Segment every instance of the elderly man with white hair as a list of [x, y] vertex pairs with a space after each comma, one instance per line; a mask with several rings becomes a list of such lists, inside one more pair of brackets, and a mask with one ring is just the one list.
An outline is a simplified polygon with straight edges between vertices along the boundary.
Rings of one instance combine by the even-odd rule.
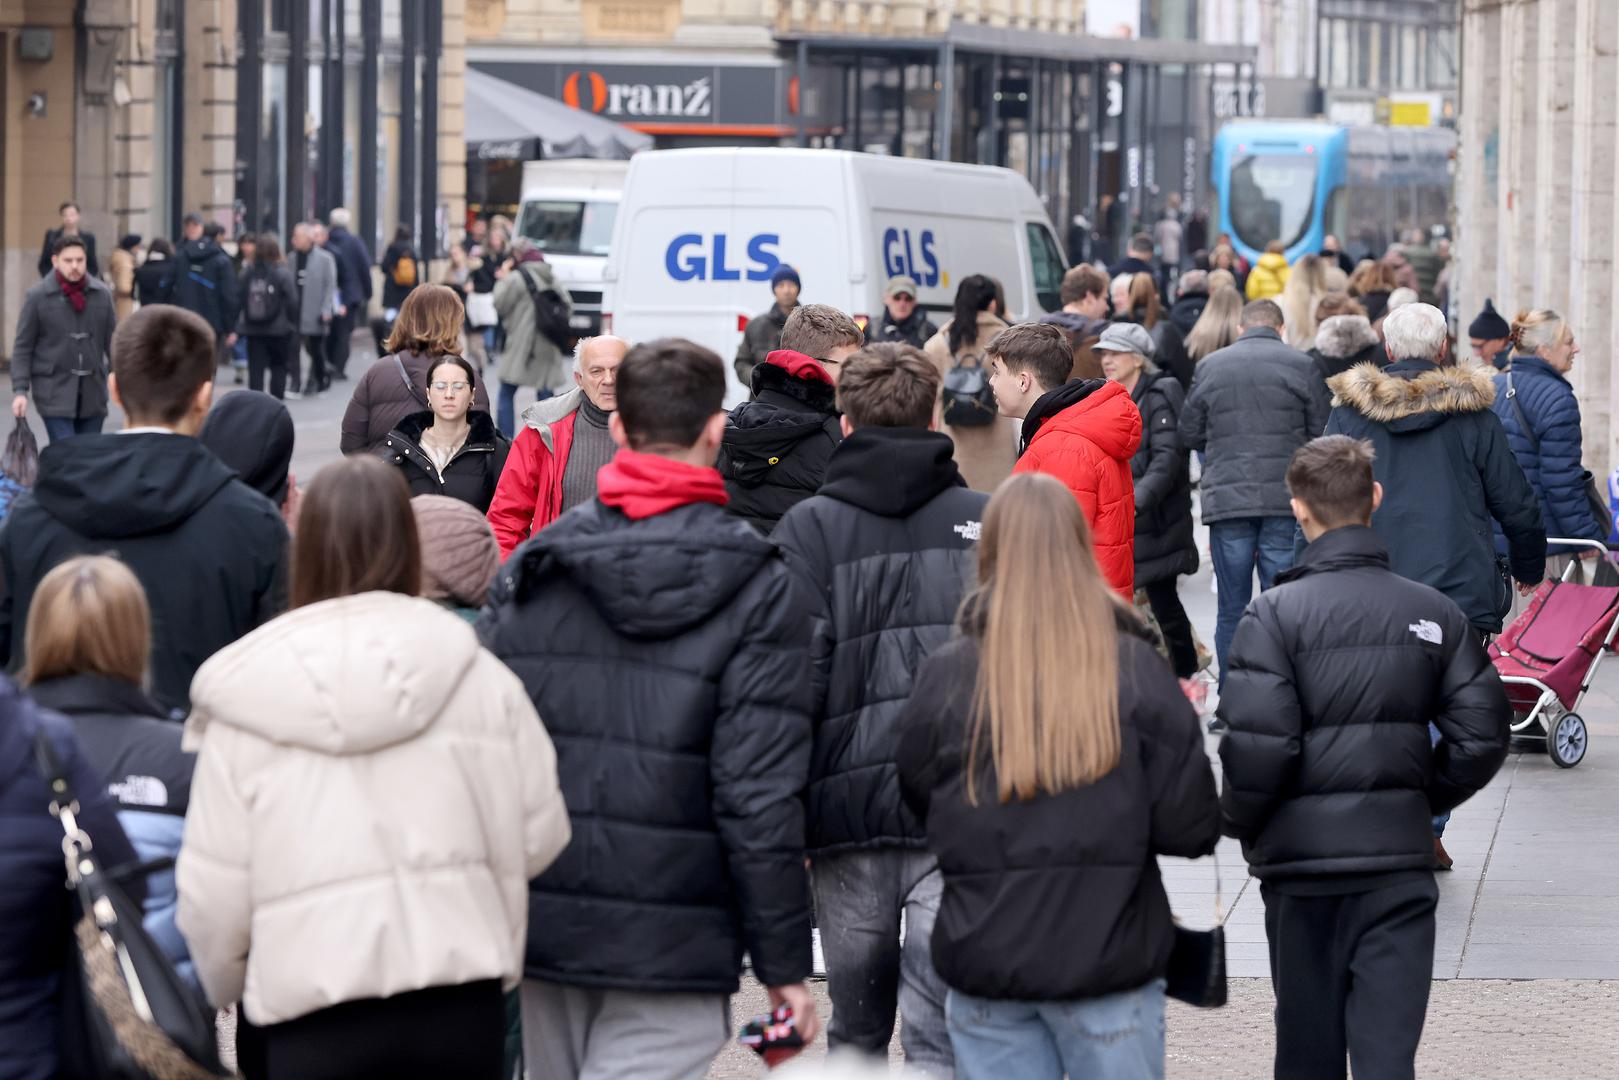
[[616, 372], [631, 344], [618, 337], [602, 336], [581, 339], [574, 352], [574, 390], [536, 402], [522, 413], [523, 424], [515, 439], [487, 515], [505, 559], [523, 541], [571, 509], [596, 497], [596, 472], [611, 460], [616, 448], [608, 431], [609, 417], [616, 409]]
[[[1443, 314], [1432, 305], [1411, 302], [1388, 315], [1383, 326], [1389, 363], [1381, 368], [1366, 362], [1328, 380], [1336, 401], [1325, 431], [1371, 441], [1375, 452], [1374, 472], [1384, 496], [1371, 524], [1387, 545], [1390, 566], [1396, 573], [1435, 588], [1460, 606], [1480, 637], [1499, 632], [1512, 601], [1511, 584], [1497, 567], [1491, 521], [1498, 522], [1506, 541], [1511, 576], [1525, 595], [1543, 578], [1546, 541], [1537, 496], [1512, 453], [1500, 421], [1491, 408], [1495, 393], [1493, 367], [1456, 367]], [[1435, 819], [1436, 868], [1449, 869], [1451, 861], [1440, 840], [1444, 821]]]

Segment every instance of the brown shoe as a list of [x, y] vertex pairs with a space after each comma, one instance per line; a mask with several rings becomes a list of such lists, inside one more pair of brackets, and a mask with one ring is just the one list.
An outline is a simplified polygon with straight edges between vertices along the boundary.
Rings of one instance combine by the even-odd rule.
[[1439, 871], [1450, 871], [1453, 867], [1453, 861], [1444, 847], [1441, 838], [1434, 837], [1434, 870]]

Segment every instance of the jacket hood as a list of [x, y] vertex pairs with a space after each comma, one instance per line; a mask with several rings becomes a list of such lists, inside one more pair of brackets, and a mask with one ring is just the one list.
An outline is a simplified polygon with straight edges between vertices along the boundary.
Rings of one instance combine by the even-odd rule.
[[301, 747], [330, 755], [365, 754], [414, 738], [432, 725], [477, 660], [480, 645], [469, 623], [431, 601], [389, 592], [371, 592], [314, 603], [288, 612], [222, 650], [200, 667], [192, 686], [192, 712], [187, 721], [186, 749], [196, 749], [197, 738], [211, 722], [246, 730], [275, 744]]
[[521, 602], [551, 576], [565, 575], [617, 634], [640, 640], [668, 640], [706, 621], [735, 597], [777, 553], [776, 548], [746, 521], [705, 503], [691, 504], [637, 521], [598, 502], [570, 513], [538, 533], [517, 554], [515, 598]]
[[632, 520], [641, 520], [694, 503], [708, 503], [723, 507], [729, 498], [717, 468], [692, 465], [656, 455], [623, 448], [616, 453], [612, 461], [597, 473], [597, 496], [601, 503], [619, 510]]
[[1038, 322], [1056, 325], [1075, 335], [1078, 340], [1100, 335], [1109, 323], [1106, 319], [1092, 319], [1077, 313], [1065, 311], [1058, 311], [1042, 315]]
[[1367, 316], [1348, 314], [1330, 317], [1319, 325], [1314, 346], [1322, 356], [1339, 360], [1351, 356], [1366, 348], [1380, 344]]
[[1313, 574], [1373, 565], [1388, 570], [1390, 563], [1389, 551], [1381, 538], [1370, 526], [1354, 525], [1336, 528], [1324, 533], [1305, 547], [1294, 566], [1278, 574], [1275, 582], [1280, 584], [1299, 579]]
[[1128, 460], [1139, 446], [1141, 435], [1141, 414], [1121, 384], [1102, 379], [1072, 381], [1039, 398], [1024, 421], [1024, 441], [1026, 446], [1049, 430], [1082, 435], [1113, 459]]
[[1428, 362], [1405, 360], [1380, 367], [1370, 363], [1357, 365], [1327, 381], [1334, 395], [1333, 404], [1351, 407], [1373, 422], [1384, 424], [1396, 432], [1420, 431], [1434, 427], [1451, 416], [1489, 411], [1495, 397], [1494, 369], [1478, 367], [1439, 367]]
[[[494, 421], [487, 411], [474, 409], [468, 413], [469, 430], [465, 447], [494, 446], [497, 442], [497, 432]], [[432, 425], [435, 414], [428, 409], [405, 416], [393, 431], [419, 447], [423, 432]]]
[[1280, 253], [1268, 252], [1261, 255], [1255, 264], [1256, 267], [1265, 269], [1272, 272], [1288, 267], [1286, 256]]
[[947, 489], [966, 486], [953, 457], [954, 443], [948, 435], [923, 429], [870, 427], [856, 429], [837, 446], [829, 461], [826, 478], [817, 493], [886, 517], [906, 517]]
[[825, 436], [838, 442], [842, 435], [834, 433], [829, 422], [836, 417], [835, 388], [829, 383], [796, 377], [776, 363], [768, 362], [754, 367], [752, 378], [755, 399], [733, 409], [728, 418], [724, 440], [726, 478], [749, 488], [764, 483], [772, 468], [781, 463], [804, 441]]
[[266, 496], [279, 507], [285, 500], [294, 445], [294, 425], [286, 405], [268, 394], [249, 391], [224, 394], [209, 413], [197, 438], [247, 484]]
[[554, 452], [554, 442], [553, 425], [577, 411], [585, 397], [582, 388], [576, 387], [566, 393], [535, 402], [526, 408], [521, 415], [522, 423], [537, 431], [548, 451]]
[[46, 512], [82, 536], [98, 539], [119, 539], [169, 531], [194, 513], [237, 476], [196, 438], [166, 433], [108, 434], [82, 436], [50, 444], [42, 451], [35, 499]]
[[179, 251], [189, 257], [192, 262], [199, 262], [217, 255], [223, 255], [225, 251], [214, 241], [205, 238], [192, 241], [184, 241]]
[[780, 369], [790, 377], [801, 381], [835, 386], [834, 382], [821, 361], [806, 354], [792, 350], [778, 349], [767, 354], [765, 364]]

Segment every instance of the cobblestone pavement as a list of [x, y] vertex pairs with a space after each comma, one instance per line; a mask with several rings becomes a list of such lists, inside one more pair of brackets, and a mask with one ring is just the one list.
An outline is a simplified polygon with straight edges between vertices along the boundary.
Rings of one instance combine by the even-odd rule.
[[[1425, 1080], [1509, 1080], [1520, 1078], [1584, 1080], [1619, 1076], [1619, 981], [1520, 980], [1437, 980], [1433, 986], [1425, 1033], [1417, 1062], [1417, 1075]], [[1271, 988], [1268, 979], [1233, 979], [1228, 1006], [1217, 1010], [1198, 1010], [1172, 1002], [1167, 1021], [1167, 1077], [1171, 1080], [1250, 1080], [1270, 1075], [1273, 1047]], [[754, 1053], [734, 1045], [711, 1068], [708, 1080], [734, 1080], [766, 1074]], [[738, 1025], [766, 1009], [764, 990], [750, 981], [733, 1001], [733, 1021]], [[824, 1037], [803, 1058], [807, 1066], [824, 1060]], [[823, 1019], [830, 1015], [823, 982], [816, 985]], [[891, 1060], [900, 1061], [897, 1038], [891, 1050]], [[819, 1068], [804, 1068], [805, 1076], [819, 1075]]]

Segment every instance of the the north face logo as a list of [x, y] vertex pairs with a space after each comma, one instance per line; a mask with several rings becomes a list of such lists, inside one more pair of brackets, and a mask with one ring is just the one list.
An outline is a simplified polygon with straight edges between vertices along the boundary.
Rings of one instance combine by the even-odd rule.
[[953, 531], [967, 541], [976, 542], [980, 539], [982, 528], [980, 521], [968, 521], [953, 527]]
[[1435, 623], [1428, 620], [1420, 620], [1408, 626], [1408, 630], [1421, 640], [1436, 645], [1441, 645], [1443, 641], [1442, 629]]

